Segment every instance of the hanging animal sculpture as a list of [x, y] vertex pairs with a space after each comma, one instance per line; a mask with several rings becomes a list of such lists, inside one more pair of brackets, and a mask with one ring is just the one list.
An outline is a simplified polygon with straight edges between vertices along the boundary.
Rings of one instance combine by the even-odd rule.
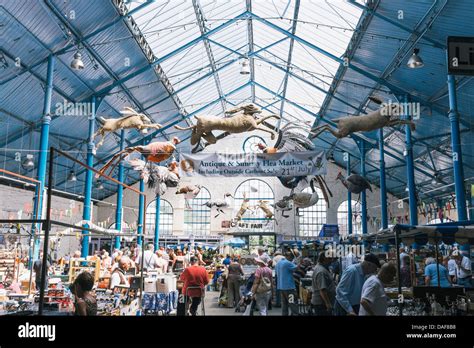
[[218, 213], [215, 216], [215, 218], [219, 216], [221, 213], [224, 214], [223, 208], [227, 208], [231, 206], [231, 202], [229, 201], [229, 197], [234, 197], [229, 193], [225, 193], [224, 195], [224, 199], [222, 200], [218, 199], [218, 200], [209, 201], [203, 204], [204, 205], [211, 209], [213, 208], [211, 207], [215, 207]]
[[201, 185], [186, 185], [188, 186], [184, 186], [177, 189], [176, 193], [177, 195], [182, 194], [186, 195], [185, 196], [185, 198], [190, 199], [194, 198], [199, 194], [202, 187]]
[[[259, 204], [256, 207], [256, 209], [261, 209], [265, 214], [265, 218], [267, 221], [267, 223], [272, 220], [273, 220], [274, 214], [270, 208], [269, 204], [268, 206], [269, 201], [259, 200]], [[277, 223], [276, 219], [275, 222], [276, 223]]]
[[91, 140], [94, 140], [96, 136], [101, 135], [102, 138], [96, 147], [100, 147], [103, 143], [107, 135], [120, 129], [128, 129], [133, 128], [138, 130], [142, 132], [146, 132], [148, 128], [159, 129], [163, 126], [157, 123], [153, 123], [145, 114], [138, 113], [133, 109], [129, 107], [126, 107], [119, 113], [124, 116], [120, 118], [111, 118], [107, 119], [100, 117], [103, 122], [103, 124], [93, 136]]
[[177, 195], [184, 194], [185, 200], [185, 204], [187, 209], [191, 209], [191, 207], [188, 200], [196, 198], [200, 192], [202, 187], [201, 185], [188, 185], [178, 188], [176, 192]]
[[[345, 178], [341, 172], [339, 172], [336, 178], [336, 180], [340, 180], [344, 186], [348, 189], [348, 191], [355, 194], [359, 194], [367, 189], [371, 191], [372, 193], [372, 189], [370, 183], [362, 176], [357, 174], [353, 174]], [[359, 201], [360, 199], [360, 195], [358, 200]]]
[[156, 196], [160, 196], [165, 194], [167, 188], [173, 187], [177, 187], [180, 179], [179, 175], [176, 171], [177, 163], [175, 162], [170, 163], [168, 167], [160, 166], [149, 163], [139, 159], [134, 159], [129, 161], [129, 163], [133, 169], [140, 172], [140, 176], [148, 186], [150, 189], [154, 189]]
[[[288, 123], [280, 129], [277, 141], [273, 147], [269, 147], [261, 143], [257, 147], [265, 153], [273, 154], [279, 152], [296, 152], [311, 151], [315, 150], [315, 146], [313, 142], [304, 135], [307, 129], [295, 123]], [[313, 180], [319, 181], [318, 182], [326, 202], [329, 208], [329, 196], [332, 197], [332, 193], [328, 187], [323, 177], [321, 176], [283, 176], [278, 178], [284, 187], [292, 190], [291, 195], [295, 191], [302, 191], [313, 184]], [[283, 211], [292, 210], [287, 208], [282, 208]]]
[[[365, 115], [344, 117], [344, 118], [332, 120], [331, 121], [337, 124], [337, 130], [328, 124], [322, 125], [311, 130], [311, 138], [315, 138], [324, 131], [329, 131], [337, 138], [342, 138], [356, 132], [373, 131], [385, 127], [406, 124], [410, 125], [411, 129], [415, 131], [415, 123], [409, 120], [403, 120], [400, 118], [403, 113], [403, 107], [397, 104], [387, 104], [379, 109], [370, 113]], [[383, 102], [377, 98], [370, 97], [370, 99], [379, 105]]]
[[282, 216], [286, 218], [290, 216], [287, 215], [285, 216], [284, 212], [296, 208], [296, 215], [300, 217], [299, 208], [307, 208], [312, 206], [316, 204], [319, 200], [319, 196], [314, 188], [313, 184], [311, 185], [312, 193], [302, 192], [297, 193], [293, 193], [288, 196], [284, 196], [282, 200], [279, 201], [273, 206], [278, 210], [282, 211]]
[[212, 131], [224, 131], [232, 134], [237, 133], [242, 133], [256, 130], [260, 130], [271, 134], [272, 139], [274, 139], [276, 135], [273, 131], [260, 124], [266, 120], [272, 118], [281, 118], [277, 115], [273, 114], [258, 118], [254, 115], [262, 112], [255, 104], [246, 104], [226, 111], [226, 114], [231, 115], [243, 110], [243, 113], [233, 116], [225, 118], [214, 116], [195, 116], [196, 120], [196, 124], [192, 126], [185, 128], [179, 126], [175, 126], [176, 129], [181, 130], [192, 130], [191, 143], [194, 147], [193, 152], [197, 151], [202, 137], [204, 139], [210, 144], [214, 144], [217, 142], [217, 138], [213, 135]]
[[246, 195], [244, 192], [243, 197], [244, 198], [240, 208], [236, 215], [236, 217], [231, 220], [231, 226], [234, 227], [238, 224], [236, 223], [239, 222], [243, 217], [246, 212], [251, 209], [250, 204], [250, 199], [246, 197]]
[[176, 149], [176, 145], [180, 143], [179, 138], [173, 137], [171, 141], [163, 142], [153, 142], [147, 145], [144, 145], [129, 147], [119, 152], [112, 157], [99, 171], [100, 174], [95, 174], [97, 179], [101, 174], [106, 174], [107, 170], [110, 176], [110, 174], [119, 163], [129, 155], [134, 152], [138, 152], [145, 156], [146, 160], [151, 162], [158, 163], [166, 160], [171, 157]]

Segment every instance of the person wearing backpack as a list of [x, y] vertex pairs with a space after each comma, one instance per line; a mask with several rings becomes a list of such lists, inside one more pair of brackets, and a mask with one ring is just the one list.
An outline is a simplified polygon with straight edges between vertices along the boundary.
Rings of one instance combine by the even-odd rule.
[[267, 307], [272, 294], [272, 270], [268, 267], [266, 261], [259, 257], [255, 259], [259, 266], [255, 272], [255, 280], [252, 289], [252, 293], [254, 294], [256, 303], [260, 313], [263, 317], [267, 315]]

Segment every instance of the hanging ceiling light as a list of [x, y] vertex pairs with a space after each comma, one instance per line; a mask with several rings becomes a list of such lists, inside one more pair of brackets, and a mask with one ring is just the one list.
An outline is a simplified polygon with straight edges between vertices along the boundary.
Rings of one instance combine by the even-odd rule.
[[242, 59], [241, 68], [240, 74], [243, 75], [249, 75], [250, 73], [250, 63], [248, 58], [246, 57]]
[[75, 182], [77, 181], [77, 177], [74, 171], [75, 170], [71, 170], [68, 176], [67, 181]]
[[84, 63], [82, 60], [82, 56], [80, 52], [78, 51], [74, 54], [74, 58], [72, 61], [70, 65], [72, 69], [76, 70], [80, 70], [84, 69]]
[[35, 166], [34, 159], [33, 161], [34, 157], [32, 154], [27, 154], [25, 159], [22, 162], [22, 166], [25, 170], [29, 169], [33, 169]]
[[407, 64], [408, 67], [413, 69], [420, 68], [424, 66], [424, 63], [420, 56], [418, 54], [420, 50], [417, 48], [415, 48], [412, 55], [411, 56], [408, 61]]

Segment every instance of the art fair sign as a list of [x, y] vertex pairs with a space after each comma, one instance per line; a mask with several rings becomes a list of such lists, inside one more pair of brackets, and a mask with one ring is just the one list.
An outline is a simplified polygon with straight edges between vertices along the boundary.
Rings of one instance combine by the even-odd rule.
[[316, 175], [322, 175], [326, 174], [327, 161], [324, 151], [309, 151], [305, 152], [299, 152], [268, 154], [239, 154], [215, 153], [180, 154], [180, 172], [181, 176], [204, 176], [208, 177], [217, 176], [222, 177], [243, 176], [262, 177], [269, 176], [286, 177]]

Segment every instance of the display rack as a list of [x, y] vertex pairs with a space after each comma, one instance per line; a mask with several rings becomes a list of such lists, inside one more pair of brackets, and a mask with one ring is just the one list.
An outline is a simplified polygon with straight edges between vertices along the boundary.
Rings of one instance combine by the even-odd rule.
[[72, 283], [80, 273], [84, 271], [88, 271], [92, 274], [94, 278], [94, 282], [98, 282], [100, 274], [100, 261], [96, 260], [74, 259], [70, 260], [69, 275], [69, 282]]
[[0, 281], [5, 281], [10, 275], [14, 280], [15, 276], [15, 262], [17, 255], [16, 256], [16, 251], [11, 251], [4, 249], [0, 249]]

